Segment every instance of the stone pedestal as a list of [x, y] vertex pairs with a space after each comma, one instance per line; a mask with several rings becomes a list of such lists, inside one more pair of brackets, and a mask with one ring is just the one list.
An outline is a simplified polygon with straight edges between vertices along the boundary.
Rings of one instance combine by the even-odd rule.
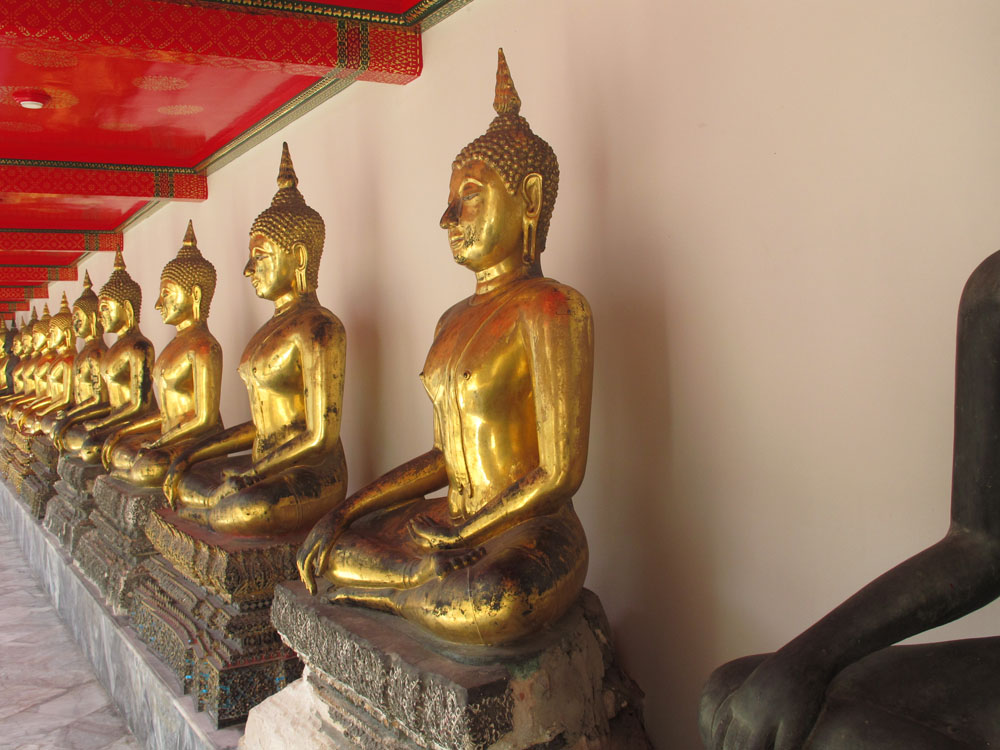
[[552, 750], [641, 750], [651, 748], [642, 723], [642, 692], [616, 663], [605, 614], [596, 595], [585, 590], [576, 606], [553, 628], [517, 648], [456, 647], [432, 638], [401, 618], [368, 610], [327, 603], [324, 596], [310, 597], [300, 582], [278, 585], [271, 614], [278, 631], [306, 662], [308, 676], [251, 711], [241, 748], [251, 750], [275, 747], [317, 748], [328, 747], [370, 750]]
[[[219, 730], [212, 727], [206, 715], [197, 711], [192, 700], [172, 689], [166, 669], [119, 617], [112, 614], [58, 541], [31, 517], [25, 505], [4, 485], [0, 485], [0, 520], [20, 546], [37, 581], [48, 594], [62, 621], [92, 665], [95, 675], [142, 746], [148, 750], [235, 750], [242, 731], [235, 728]], [[70, 692], [59, 699], [64, 702], [87, 698]], [[10, 736], [0, 736], [0, 747], [11, 747]], [[10, 674], [11, 690], [15, 690], [16, 674]], [[17, 717], [7, 718], [7, 726], [17, 723]], [[76, 742], [57, 747], [81, 747]], [[59, 703], [50, 703], [54, 710]], [[43, 747], [55, 747], [50, 742]]]
[[57, 471], [60, 478], [54, 483], [55, 496], [49, 500], [46, 510], [45, 527], [56, 536], [65, 548], [75, 557], [76, 548], [83, 533], [91, 527], [89, 516], [94, 507], [92, 492], [94, 480], [104, 473], [103, 466], [88, 464], [78, 459], [65, 455], [58, 458]]
[[5, 455], [4, 476], [10, 486], [11, 486], [20, 494], [25, 478], [32, 474], [31, 464], [34, 460], [31, 445], [34, 435], [27, 435], [14, 426], [9, 426], [7, 433], [7, 450]]
[[133, 628], [175, 673], [183, 690], [192, 694], [200, 709], [208, 713], [218, 728], [244, 721], [250, 708], [299, 677], [303, 666], [293, 651], [282, 643], [270, 620], [270, 607], [276, 583], [296, 576], [295, 556], [303, 538], [302, 533], [269, 539], [250, 539], [225, 536], [186, 521], [167, 509], [152, 512], [145, 531], [157, 554], [143, 564], [144, 577], [134, 592], [130, 614]]
[[55, 493], [54, 485], [58, 478], [57, 467], [59, 455], [58, 451], [47, 436], [42, 433], [34, 437], [31, 444], [31, 451], [33, 460], [30, 466], [31, 472], [24, 476], [20, 491], [20, 496], [27, 504], [34, 517], [40, 519], [44, 518], [48, 502]]
[[129, 612], [133, 592], [143, 576], [142, 563], [155, 552], [144, 531], [151, 511], [163, 506], [166, 501], [161, 488], [138, 487], [128, 482], [103, 474], [94, 479], [92, 492], [94, 507], [89, 516], [90, 527], [83, 532], [74, 553], [75, 558], [86, 576], [96, 585], [108, 604], [117, 615]]

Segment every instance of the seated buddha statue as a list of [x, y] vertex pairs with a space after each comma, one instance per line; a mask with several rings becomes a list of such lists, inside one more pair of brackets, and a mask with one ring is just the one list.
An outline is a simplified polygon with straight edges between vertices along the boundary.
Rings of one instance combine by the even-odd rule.
[[182, 245], [176, 257], [165, 265], [161, 274], [160, 291], [155, 306], [166, 323], [176, 327], [177, 333], [158, 356], [153, 368], [153, 380], [160, 408], [158, 412], [124, 426], [105, 442], [102, 452], [104, 463], [112, 475], [140, 486], [161, 486], [172, 458], [192, 440], [218, 432], [222, 426], [219, 408], [223, 358], [221, 346], [208, 329], [207, 320], [216, 284], [216, 269], [202, 255], [197, 245], [193, 224], [189, 222]]
[[1000, 746], [997, 698], [1000, 693], [1000, 636], [898, 647], [893, 644], [956, 619], [985, 605], [1000, 596], [1000, 460], [1000, 253], [993, 254], [976, 269], [966, 283], [958, 309], [953, 464], [950, 525], [942, 539], [872, 581], [775, 653], [742, 658], [718, 668], [703, 691], [700, 714], [701, 733], [706, 747], [718, 750], [769, 748], [776, 750], [967, 750]]
[[101, 375], [101, 359], [107, 348], [103, 339], [103, 325], [100, 320], [98, 297], [93, 291], [89, 273], [85, 273], [83, 291], [72, 307], [72, 324], [77, 337], [85, 343], [72, 362], [72, 384], [73, 402], [60, 409], [51, 411], [41, 419], [40, 429], [52, 440], [62, 429], [72, 423], [80, 414], [85, 414], [90, 407], [107, 404], [107, 387]]
[[47, 374], [51, 359], [48, 343], [48, 330], [51, 317], [45, 304], [42, 317], [37, 319], [33, 314], [32, 323], [25, 335], [32, 354], [29, 365], [22, 373], [25, 380], [25, 388], [21, 397], [7, 403], [4, 410], [4, 415], [10, 424], [17, 424], [23, 409], [46, 396], [47, 388]]
[[[248, 389], [251, 420], [197, 441], [182, 450], [170, 466], [164, 482], [164, 493], [178, 515], [219, 532], [240, 536], [272, 536], [307, 530], [326, 512], [345, 497], [347, 470], [339, 434], [346, 348], [345, 330], [337, 317], [317, 302], [316, 289], [325, 233], [323, 219], [303, 201], [286, 143], [284, 145], [273, 204], [256, 218], [250, 230], [249, 260], [244, 269], [258, 296], [274, 303], [274, 316], [252, 336], [241, 357], [238, 370]], [[229, 456], [250, 449], [249, 456]]]
[[26, 322], [18, 330], [15, 326], [15, 332], [11, 341], [11, 350], [17, 361], [10, 371], [10, 388], [9, 392], [0, 396], [0, 416], [6, 417], [6, 405], [19, 398], [23, 397], [25, 389], [25, 373], [31, 362], [31, 347], [25, 343], [25, 338], [30, 339], [30, 322]]
[[76, 355], [76, 342], [71, 312], [64, 292], [62, 297], [60, 309], [50, 320], [48, 334], [48, 347], [51, 353], [51, 357], [46, 378], [46, 395], [24, 409], [18, 423], [23, 432], [33, 434], [39, 431], [41, 418], [50, 413], [65, 409], [73, 400], [73, 362]]
[[[454, 260], [476, 275], [475, 293], [449, 308], [439, 320], [421, 377], [433, 405], [435, 439], [431, 449], [383, 475], [328, 513], [312, 531], [297, 556], [300, 575], [310, 591], [316, 592], [316, 575], [333, 583], [331, 599], [396, 613], [449, 642], [497, 646], [527, 637], [559, 619], [579, 597], [588, 565], [587, 542], [571, 501], [584, 476], [588, 448], [593, 356], [592, 319], [587, 300], [577, 291], [542, 275], [540, 260], [557, 191], [558, 167], [555, 154], [519, 114], [520, 102], [501, 51], [494, 106], [497, 114], [487, 132], [462, 150], [452, 165], [448, 202], [440, 223], [447, 233]], [[427, 500], [423, 495], [445, 488], [447, 495]]]
[[76, 416], [79, 421], [61, 428], [60, 443], [63, 450], [87, 463], [98, 463], [104, 441], [125, 424], [146, 417], [158, 408], [152, 390], [153, 345], [139, 330], [138, 325], [141, 303], [141, 288], [127, 273], [121, 251], [117, 251], [112, 275], [98, 294], [100, 316], [105, 330], [118, 336], [114, 344], [107, 349], [101, 361], [101, 372], [108, 389], [108, 404], [91, 406]]
[[12, 374], [14, 367], [19, 363], [19, 358], [14, 351], [14, 342], [19, 337], [15, 321], [9, 327], [4, 319], [2, 333], [0, 333], [0, 396], [8, 395], [13, 392], [13, 379]]

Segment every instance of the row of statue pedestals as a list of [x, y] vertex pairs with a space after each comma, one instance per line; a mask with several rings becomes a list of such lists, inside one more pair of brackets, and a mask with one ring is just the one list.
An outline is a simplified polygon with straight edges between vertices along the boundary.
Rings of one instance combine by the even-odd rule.
[[347, 471], [340, 431], [346, 352], [344, 325], [315, 297], [325, 230], [321, 216], [305, 203], [285, 144], [274, 200], [252, 225], [246, 274], [259, 297], [274, 303], [274, 315], [248, 342], [238, 367], [248, 391], [252, 421], [224, 428], [219, 413], [223, 351], [206, 323], [217, 280], [214, 266], [201, 254], [190, 222], [179, 253], [163, 269], [156, 309], [177, 334], [158, 356], [139, 329], [141, 292], [118, 253], [109, 281], [95, 295], [88, 275], [81, 298], [5, 334], [0, 387], [0, 475], [65, 549], [114, 614], [122, 616], [176, 678], [176, 690], [190, 694], [219, 727], [245, 722], [258, 703], [289, 700], [279, 689], [299, 679], [319, 718], [317, 737], [341, 736], [343, 747], [441, 748], [639, 748], [648, 746], [641, 717], [641, 692], [615, 661], [610, 630], [597, 597], [583, 588], [588, 559], [586, 539], [571, 502], [586, 465], [593, 359], [592, 321], [586, 301], [578, 292], [542, 275], [540, 261], [559, 177], [554, 153], [519, 114], [520, 102], [501, 52], [492, 125], [455, 158], [447, 210], [441, 219], [455, 261], [476, 273], [476, 292], [444, 313], [421, 377], [434, 404], [435, 440], [431, 449], [346, 496]]

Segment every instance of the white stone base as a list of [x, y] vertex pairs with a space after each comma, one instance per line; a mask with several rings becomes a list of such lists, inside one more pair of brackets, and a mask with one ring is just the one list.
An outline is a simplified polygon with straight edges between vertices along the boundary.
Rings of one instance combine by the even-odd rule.
[[52, 601], [55, 608], [93, 667], [96, 676], [138, 740], [149, 750], [232, 750], [236, 747], [242, 730], [238, 727], [219, 731], [211, 727], [208, 716], [197, 711], [191, 698], [177, 694], [172, 685], [177, 681], [126, 625], [124, 618], [115, 617], [102, 602], [99, 593], [72, 564], [72, 560], [54, 535], [44, 529], [6, 485], [0, 483], [0, 516], [19, 545], [30, 568]]
[[273, 750], [277, 748], [294, 748], [298, 750], [353, 750], [357, 746], [348, 740], [331, 718], [327, 705], [322, 700], [309, 680], [307, 667], [305, 675], [282, 690], [251, 709], [247, 720], [245, 733], [239, 744], [239, 750]]

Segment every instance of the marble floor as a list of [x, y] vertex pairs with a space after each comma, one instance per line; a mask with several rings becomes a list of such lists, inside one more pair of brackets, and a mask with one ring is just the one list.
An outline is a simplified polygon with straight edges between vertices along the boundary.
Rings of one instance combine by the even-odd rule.
[[7, 527], [0, 521], [0, 748], [14, 750], [139, 750], [141, 746], [128, 731], [121, 717], [110, 704], [107, 694], [97, 681], [87, 660], [74, 642], [43, 591], [33, 577]]

